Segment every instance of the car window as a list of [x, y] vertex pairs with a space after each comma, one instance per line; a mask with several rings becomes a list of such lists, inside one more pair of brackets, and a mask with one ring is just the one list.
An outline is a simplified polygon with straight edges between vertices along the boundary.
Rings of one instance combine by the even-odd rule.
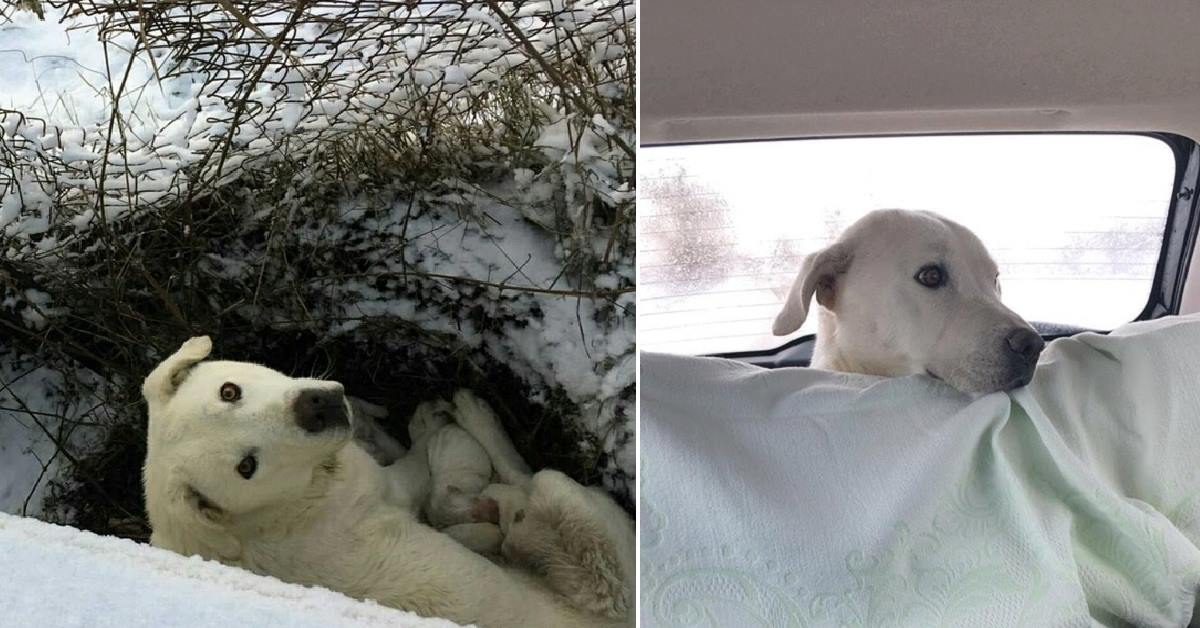
[[643, 350], [703, 354], [773, 349], [796, 337], [816, 332], [815, 315], [796, 333], [782, 338], [771, 335], [771, 326], [804, 256], [834, 240], [841, 231], [867, 212], [881, 208], [928, 209], [958, 221], [978, 234], [1000, 266], [1004, 302], [1027, 319], [1107, 330], [1137, 317], [1148, 301], [1169, 207], [1176, 166], [1172, 149], [1158, 138], [1138, 135], [1035, 134], [822, 139], [643, 147], [639, 155], [639, 345]]

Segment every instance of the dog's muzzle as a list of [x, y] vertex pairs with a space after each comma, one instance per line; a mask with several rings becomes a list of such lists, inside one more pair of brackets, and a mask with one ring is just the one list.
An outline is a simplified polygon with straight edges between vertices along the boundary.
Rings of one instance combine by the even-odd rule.
[[1003, 390], [1011, 390], [1028, 384], [1032, 379], [1040, 355], [1046, 344], [1035, 330], [1024, 328], [1016, 328], [1005, 337], [1004, 344], [1008, 352], [1010, 380], [1005, 386]]
[[293, 410], [296, 422], [301, 428], [310, 433], [318, 433], [332, 428], [349, 426], [349, 416], [344, 394], [340, 387], [336, 389], [310, 389], [301, 391], [293, 403]]

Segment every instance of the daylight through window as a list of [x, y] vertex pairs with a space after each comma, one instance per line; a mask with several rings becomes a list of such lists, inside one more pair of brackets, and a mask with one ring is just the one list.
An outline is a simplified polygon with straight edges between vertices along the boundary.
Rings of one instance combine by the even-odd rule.
[[933, 209], [977, 232], [1000, 265], [1004, 302], [1028, 320], [1108, 329], [1137, 317], [1148, 300], [1169, 206], [1176, 163], [1170, 147], [1153, 137], [1117, 135], [989, 135], [961, 136], [831, 139], [645, 147], [639, 153], [639, 345], [642, 350], [702, 354], [771, 349], [815, 330], [816, 316], [789, 338], [773, 337], [770, 328], [803, 257], [833, 240], [846, 227], [867, 212], [879, 208]]

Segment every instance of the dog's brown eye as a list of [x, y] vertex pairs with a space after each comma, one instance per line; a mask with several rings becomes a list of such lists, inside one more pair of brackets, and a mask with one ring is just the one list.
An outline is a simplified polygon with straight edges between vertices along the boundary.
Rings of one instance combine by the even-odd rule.
[[221, 386], [219, 395], [222, 401], [229, 402], [234, 402], [240, 399], [242, 395], [241, 387], [228, 381]]
[[238, 473], [245, 479], [250, 479], [254, 474], [257, 468], [257, 461], [254, 455], [247, 455], [241, 460], [237, 466]]
[[937, 265], [929, 265], [921, 268], [915, 276], [916, 281], [922, 285], [931, 288], [936, 288], [942, 286], [945, 282], [946, 277], [942, 268]]

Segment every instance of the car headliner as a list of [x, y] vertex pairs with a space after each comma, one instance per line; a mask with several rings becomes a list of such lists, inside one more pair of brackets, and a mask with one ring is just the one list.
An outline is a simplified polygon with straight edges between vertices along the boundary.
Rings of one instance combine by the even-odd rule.
[[[897, 3], [861, 0], [649, 0], [640, 4], [640, 133], [642, 145], [673, 143], [853, 135], [984, 132], [1077, 131], [1170, 132], [1200, 139], [1200, 4], [1178, 0], [1008, 0], [994, 3], [915, 0]], [[1183, 312], [1200, 311], [1200, 273], [1189, 273]]]

